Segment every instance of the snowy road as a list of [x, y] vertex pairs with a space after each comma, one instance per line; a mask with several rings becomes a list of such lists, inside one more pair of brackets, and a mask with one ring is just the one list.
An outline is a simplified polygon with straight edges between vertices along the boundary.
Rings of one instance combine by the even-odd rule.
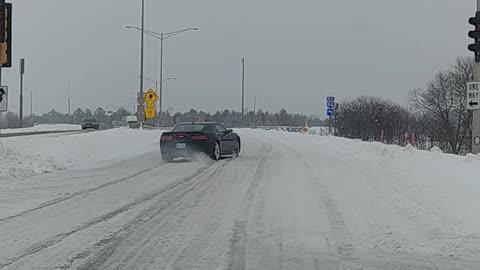
[[474, 157], [467, 158], [333, 138], [276, 132], [242, 130], [243, 147], [241, 156], [235, 160], [225, 159], [215, 163], [207, 159], [186, 162], [162, 163], [157, 150], [98, 168], [69, 170], [32, 178], [35, 185], [21, 184], [0, 190], [0, 269], [203, 269], [480, 269], [480, 184], [478, 180], [480, 160]]

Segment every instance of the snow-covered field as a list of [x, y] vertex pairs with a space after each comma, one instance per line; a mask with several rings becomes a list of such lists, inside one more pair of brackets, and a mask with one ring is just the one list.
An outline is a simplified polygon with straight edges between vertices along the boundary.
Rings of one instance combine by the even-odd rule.
[[[238, 159], [213, 162], [206, 158], [186, 162], [162, 163], [158, 153], [158, 131], [117, 130], [56, 137], [50, 136], [31, 138], [43, 146], [32, 146], [41, 160], [54, 154], [61, 160], [71, 160], [70, 169], [28, 178], [16, 177], [15, 181], [0, 181], [0, 269], [276, 269], [480, 269], [480, 165], [478, 156], [462, 157], [374, 143], [367, 143], [339, 138], [297, 134], [279, 131], [237, 130], [242, 139], [242, 153]], [[12, 139], [16, 149], [28, 153], [31, 144]]]
[[8, 129], [2, 129], [0, 130], [0, 134], [17, 133], [31, 132], [46, 131], [76, 131], [81, 130], [81, 125], [67, 124], [41, 124], [33, 127], [24, 128]]
[[0, 139], [0, 190], [2, 185], [6, 181], [10, 182], [36, 175], [53, 172], [57, 170], [89, 168], [101, 166], [104, 164], [126, 159], [158, 149], [158, 140], [162, 131], [146, 130], [142, 131], [124, 128], [79, 134], [56, 134], [6, 138]]

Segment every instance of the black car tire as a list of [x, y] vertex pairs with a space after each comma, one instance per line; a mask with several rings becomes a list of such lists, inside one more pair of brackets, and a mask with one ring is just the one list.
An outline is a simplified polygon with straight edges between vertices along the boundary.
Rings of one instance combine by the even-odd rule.
[[213, 160], [218, 161], [220, 158], [221, 154], [221, 150], [219, 142], [215, 142], [215, 144], [214, 145], [211, 153], [210, 156]]
[[235, 159], [239, 157], [240, 149], [240, 145], [238, 141], [235, 144], [234, 150], [233, 150], [232, 154], [232, 158]]
[[239, 155], [241, 152], [241, 142], [239, 138], [237, 140], [237, 148]]
[[161, 155], [163, 161], [168, 163], [173, 161], [173, 159], [174, 159], [172, 155], [164, 154]]

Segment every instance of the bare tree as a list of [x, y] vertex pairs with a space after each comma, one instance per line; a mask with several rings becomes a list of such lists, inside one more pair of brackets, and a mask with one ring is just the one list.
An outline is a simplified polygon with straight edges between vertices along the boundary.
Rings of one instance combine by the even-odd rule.
[[405, 132], [410, 130], [413, 117], [409, 110], [388, 100], [384, 100], [379, 98], [362, 96], [350, 101], [344, 101], [337, 112], [337, 126], [340, 136], [351, 138], [358, 138], [367, 141], [379, 141], [383, 129], [385, 142], [389, 143], [400, 144], [403, 142]]
[[448, 70], [438, 72], [433, 79], [429, 80], [424, 89], [416, 89], [411, 92], [411, 100], [414, 108], [423, 118], [422, 124], [428, 126], [423, 126], [423, 130], [428, 130], [429, 135], [436, 139], [439, 145], [445, 146], [443, 150], [457, 154], [467, 149], [470, 143], [471, 129], [471, 115], [466, 108], [466, 83], [473, 80], [473, 59], [468, 57], [459, 57], [453, 62]]

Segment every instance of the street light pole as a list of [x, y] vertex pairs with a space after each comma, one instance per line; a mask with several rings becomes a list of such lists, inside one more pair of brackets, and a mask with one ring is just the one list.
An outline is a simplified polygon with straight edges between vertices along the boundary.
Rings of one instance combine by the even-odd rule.
[[159, 115], [160, 113], [159, 120], [159, 124], [161, 127], [162, 119], [162, 112], [163, 106], [162, 108], [163, 98], [163, 55], [164, 51], [163, 47], [164, 35], [162, 32], [160, 35], [160, 68], [159, 73], [160, 71], [159, 79], [160, 83], [159, 92]]
[[244, 117], [244, 106], [245, 88], [245, 58], [242, 58], [242, 90], [242, 106], [241, 110], [242, 114], [242, 121]]
[[26, 59], [22, 58], [20, 60], [20, 93], [19, 116], [20, 126], [22, 129], [23, 125], [23, 80], [25, 69], [25, 60]]
[[160, 108], [159, 109], [160, 113], [160, 117], [159, 121], [161, 125], [162, 119], [162, 113], [161, 115], [162, 110], [163, 94], [163, 82], [171, 80], [176, 80], [176, 78], [172, 77], [173, 78], [168, 78], [162, 79], [162, 81], [160, 83], [161, 86], [160, 91], [160, 97], [159, 104]]
[[[145, 34], [144, 27], [144, 0], [142, 0], [141, 29], [141, 50], [140, 77], [141, 75], [140, 82], [140, 88], [139, 90], [140, 96], [143, 96], [143, 86], [144, 66], [144, 32]], [[141, 103], [139, 98], [139, 100], [137, 101], [139, 105], [137, 110], [139, 121], [142, 122], [144, 121], [143, 112], [143, 103]]]
[[[135, 29], [141, 31], [141, 32], [149, 35], [160, 40], [160, 77], [159, 97], [160, 125], [162, 120], [161, 115], [163, 103], [163, 60], [164, 56], [163, 41], [166, 39], [191, 30], [195, 31], [199, 30], [199, 28], [193, 27], [167, 33], [159, 33], [144, 29], [142, 24], [142, 28], [140, 28], [133, 26], [126, 26], [127, 29]], [[141, 76], [143, 79], [143, 72], [141, 72]], [[142, 41], [143, 39], [143, 33], [142, 35]], [[143, 69], [143, 63], [142, 65], [142, 71]], [[142, 62], [143, 60], [143, 55], [142, 57]], [[143, 48], [142, 51], [143, 53]]]

